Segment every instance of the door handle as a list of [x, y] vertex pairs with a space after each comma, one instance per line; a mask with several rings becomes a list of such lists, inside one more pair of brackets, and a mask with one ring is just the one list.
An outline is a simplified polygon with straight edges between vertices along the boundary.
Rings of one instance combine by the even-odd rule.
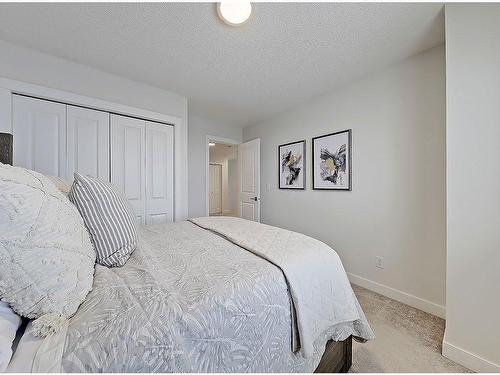
[[251, 199], [255, 201], [259, 201], [260, 199], [260, 197], [252, 197]]

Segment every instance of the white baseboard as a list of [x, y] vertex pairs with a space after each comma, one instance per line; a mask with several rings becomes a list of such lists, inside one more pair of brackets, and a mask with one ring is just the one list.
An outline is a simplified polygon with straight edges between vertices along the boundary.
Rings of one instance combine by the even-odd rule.
[[440, 305], [432, 302], [407, 293], [382, 284], [373, 281], [353, 274], [348, 272], [347, 274], [350, 281], [354, 284], [365, 288], [413, 307], [444, 319], [445, 317], [445, 306]]
[[443, 356], [453, 361], [462, 365], [467, 368], [476, 372], [483, 373], [495, 373], [500, 372], [500, 365], [491, 362], [465, 350], [453, 345], [446, 341], [446, 335], [443, 341], [443, 347], [442, 352]]

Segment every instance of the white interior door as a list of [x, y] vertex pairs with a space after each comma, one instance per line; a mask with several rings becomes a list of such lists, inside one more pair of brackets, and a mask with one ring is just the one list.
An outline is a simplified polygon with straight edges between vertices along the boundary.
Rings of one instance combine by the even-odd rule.
[[260, 139], [256, 139], [239, 145], [238, 150], [238, 158], [240, 165], [240, 183], [239, 206], [239, 216], [245, 219], [260, 222]]
[[145, 135], [145, 121], [129, 117], [111, 114], [111, 182], [121, 189], [135, 211], [138, 224], [145, 224]]
[[13, 95], [13, 164], [39, 172], [43, 174], [66, 178], [66, 105], [49, 101], [16, 95]]
[[209, 214], [222, 214], [222, 165], [218, 164], [210, 164], [209, 167]]
[[75, 171], [85, 175], [89, 175], [105, 181], [110, 181], [109, 154], [109, 113], [95, 110], [72, 106], [67, 105], [67, 110], [67, 174], [66, 179], [71, 182]]
[[173, 222], [173, 177], [174, 127], [169, 125], [151, 122], [146, 122], [146, 144], [145, 148], [146, 152], [146, 224], [155, 224]]

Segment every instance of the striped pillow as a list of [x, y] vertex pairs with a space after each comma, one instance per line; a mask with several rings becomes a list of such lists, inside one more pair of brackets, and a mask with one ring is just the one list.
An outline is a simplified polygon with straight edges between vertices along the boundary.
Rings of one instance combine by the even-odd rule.
[[75, 172], [74, 181], [68, 196], [78, 209], [90, 234], [96, 253], [96, 262], [109, 267], [124, 265], [137, 246], [137, 231], [132, 210], [125, 198], [109, 183], [87, 176]]

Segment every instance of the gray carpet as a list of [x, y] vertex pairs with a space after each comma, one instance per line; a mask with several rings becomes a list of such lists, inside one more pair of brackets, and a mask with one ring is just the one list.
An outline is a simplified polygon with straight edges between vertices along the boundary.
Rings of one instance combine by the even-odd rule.
[[350, 372], [360, 373], [387, 372], [449, 372], [458, 373], [471, 371], [449, 360], [441, 355], [441, 348], [445, 325], [444, 320], [360, 287], [353, 286], [354, 290], [376, 336], [375, 340], [364, 344], [360, 344], [353, 341], [353, 362]]

